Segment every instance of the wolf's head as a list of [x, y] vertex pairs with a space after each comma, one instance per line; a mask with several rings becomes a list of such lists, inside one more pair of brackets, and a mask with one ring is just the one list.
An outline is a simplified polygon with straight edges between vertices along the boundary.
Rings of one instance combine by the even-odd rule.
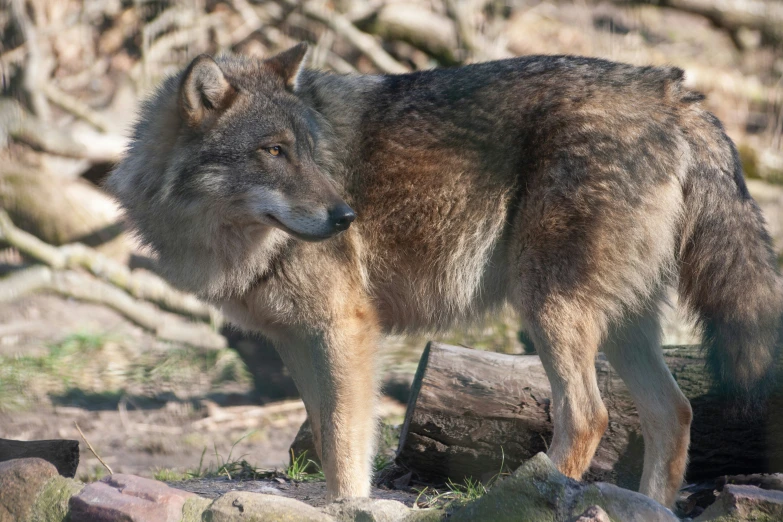
[[157, 251], [162, 269], [174, 283], [207, 297], [221, 297], [240, 292], [265, 269], [270, 259], [283, 243], [294, 238], [309, 241], [324, 240], [348, 228], [356, 216], [339, 195], [329, 174], [323, 170], [325, 148], [318, 145], [323, 139], [324, 121], [293, 94], [307, 47], [302, 44], [264, 61], [231, 55], [214, 59], [204, 55], [198, 57], [180, 74], [167, 80], [142, 109], [126, 156], [107, 180], [107, 188], [120, 200], [130, 221], [144, 241]]

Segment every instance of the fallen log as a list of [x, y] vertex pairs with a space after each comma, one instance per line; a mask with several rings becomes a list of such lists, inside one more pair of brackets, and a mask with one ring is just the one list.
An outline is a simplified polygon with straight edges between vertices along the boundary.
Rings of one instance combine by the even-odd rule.
[[[546, 451], [552, 432], [550, 413], [550, 386], [537, 355], [509, 355], [473, 350], [430, 342], [424, 351], [414, 380], [398, 448], [397, 463], [411, 471], [421, 480], [437, 483], [447, 479], [460, 480], [467, 476], [485, 479], [497, 474], [504, 467], [512, 470], [540, 451]], [[694, 409], [688, 480], [699, 480], [722, 475], [778, 471], [783, 462], [783, 424], [778, 415], [732, 416], [725, 400], [710, 391], [710, 384], [698, 346], [665, 347], [666, 361]], [[610, 416], [609, 427], [600, 444], [587, 478], [611, 482], [630, 488], [638, 487], [643, 461], [643, 442], [636, 410], [625, 386], [600, 353], [596, 361], [599, 386]], [[775, 413], [780, 410], [774, 397], [763, 411]]]
[[0, 462], [14, 459], [29, 458], [40, 458], [49, 462], [55, 466], [59, 474], [70, 478], [74, 478], [79, 462], [79, 442], [75, 440], [53, 440], [21, 441], [4, 439], [0, 439]]

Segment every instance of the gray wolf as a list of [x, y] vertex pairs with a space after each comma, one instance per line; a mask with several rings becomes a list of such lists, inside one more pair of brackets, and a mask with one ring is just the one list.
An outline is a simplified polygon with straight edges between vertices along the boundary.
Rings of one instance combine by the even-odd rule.
[[509, 303], [517, 310], [537, 348], [552, 385], [554, 434], [547, 453], [564, 474], [578, 479], [587, 468], [607, 424], [607, 411], [600, 398], [593, 362], [601, 349], [627, 384], [639, 410], [646, 447], [641, 492], [670, 506], [685, 471], [692, 410], [663, 362], [658, 318], [665, 288], [673, 283], [703, 328], [711, 367], [732, 394], [756, 394], [770, 378], [783, 309], [783, 289], [760, 211], [746, 189], [737, 152], [718, 120], [701, 106], [702, 97], [683, 87], [683, 71], [670, 67], [640, 67], [572, 56], [534, 56], [398, 75], [339, 75], [304, 69], [305, 44], [267, 59], [198, 56], [182, 73], [167, 80], [141, 110], [128, 152], [106, 184], [123, 205], [130, 223], [157, 253], [164, 274], [175, 284], [221, 306], [231, 321], [272, 341], [293, 376], [307, 408], [331, 497], [368, 496], [376, 425], [376, 344], [383, 333], [443, 329]]

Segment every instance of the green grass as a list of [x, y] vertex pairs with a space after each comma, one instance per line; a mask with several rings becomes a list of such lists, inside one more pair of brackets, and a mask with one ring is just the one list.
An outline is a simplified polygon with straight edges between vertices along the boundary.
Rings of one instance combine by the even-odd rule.
[[190, 478], [219, 477], [223, 476], [231, 480], [255, 480], [263, 478], [267, 478], [275, 475], [275, 471], [256, 467], [252, 465], [245, 460], [243, 455], [237, 458], [233, 458], [233, 452], [239, 442], [252, 435], [256, 431], [251, 431], [236, 440], [232, 445], [229, 451], [228, 456], [224, 459], [218, 452], [214, 445], [215, 467], [204, 467], [203, 462], [206, 451], [206, 446], [202, 452], [198, 468], [187, 473]]
[[162, 481], [175, 482], [193, 479], [224, 477], [230, 480], [255, 480], [273, 477], [278, 473], [274, 470], [264, 469], [252, 465], [242, 456], [234, 458], [233, 454], [237, 444], [255, 432], [251, 431], [238, 439], [232, 444], [228, 454], [224, 459], [218, 451], [217, 447], [213, 446], [215, 461], [205, 466], [204, 459], [207, 453], [206, 446], [202, 452], [198, 467], [190, 470], [180, 471], [168, 468], [159, 468], [154, 471], [154, 478]]
[[110, 341], [110, 336], [86, 332], [78, 332], [67, 336], [59, 342], [47, 345], [47, 353], [37, 356], [25, 355], [9, 356], [0, 356], [0, 411], [16, 411], [26, 409], [39, 399], [39, 391], [48, 391], [52, 388], [66, 390], [79, 381], [79, 377], [85, 370], [91, 359], [95, 359], [105, 344]]
[[296, 456], [291, 449], [291, 462], [284, 472], [288, 478], [296, 482], [318, 481], [325, 480], [323, 472], [320, 466], [313, 460], [307, 458], [307, 452], [305, 451]]
[[107, 470], [100, 464], [94, 464], [91, 468], [84, 470], [79, 474], [77, 478], [84, 483], [95, 482], [100, 480], [107, 475]]
[[418, 491], [418, 495], [414, 504], [422, 508], [439, 507], [446, 509], [451, 509], [459, 507], [478, 499], [485, 495], [494, 484], [503, 476], [508, 475], [508, 471], [504, 471], [505, 463], [504, 453], [499, 472], [492, 477], [485, 483], [471, 477], [464, 478], [462, 482], [457, 483], [448, 478], [446, 485], [446, 490], [442, 491], [432, 488], [427, 487]]
[[398, 445], [401, 426], [383, 423], [380, 428], [378, 450], [373, 459], [372, 469], [375, 474], [379, 473], [388, 467], [392, 463]]
[[432, 488], [426, 487], [420, 491], [415, 501], [415, 505], [425, 508], [438, 507], [449, 508], [453, 508], [461, 506], [482, 497], [488, 490], [489, 487], [470, 477], [466, 477], [462, 483], [456, 483], [449, 479], [446, 484], [447, 491], [439, 491]]
[[373, 473], [377, 474], [387, 468], [393, 461], [391, 457], [385, 454], [378, 453], [374, 456], [372, 465]]
[[191, 478], [187, 472], [178, 471], [170, 468], [157, 468], [153, 474], [153, 478], [160, 481], [167, 482], [176, 482], [185, 480]]
[[0, 411], [19, 411], [33, 408], [37, 404], [77, 405], [88, 408], [116, 407], [117, 401], [124, 395], [152, 398], [171, 395], [186, 396], [202, 395], [222, 385], [238, 385], [249, 389], [252, 385], [252, 378], [237, 353], [230, 349], [205, 351], [196, 348], [172, 346], [168, 349], [138, 352], [129, 345], [129, 341], [110, 334], [90, 332], [77, 332], [64, 337], [61, 341], [47, 345], [45, 352], [37, 355], [0, 356]]

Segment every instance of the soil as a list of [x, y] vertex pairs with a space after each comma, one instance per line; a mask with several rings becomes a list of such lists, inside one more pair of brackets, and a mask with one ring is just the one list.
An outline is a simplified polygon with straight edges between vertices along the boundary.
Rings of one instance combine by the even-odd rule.
[[[230, 424], [237, 417], [259, 407], [249, 378], [224, 381], [216, 385], [213, 376], [197, 367], [166, 368], [166, 365], [181, 365], [179, 360], [166, 359], [167, 351], [185, 348], [161, 342], [112, 311], [103, 307], [40, 294], [0, 307], [0, 357], [9, 360], [47, 356], [53, 346], [72, 335], [87, 332], [105, 343], [101, 350], [86, 356], [93, 359], [88, 366], [81, 358], [57, 359], [47, 374], [42, 369], [19, 393], [25, 397], [20, 407], [18, 397], [9, 398], [14, 389], [0, 396], [0, 437], [23, 440], [58, 438], [81, 439], [73, 423], [78, 422], [87, 439], [115, 471], [150, 477], [159, 469], [189, 470], [198, 468], [204, 450], [203, 467], [216, 467], [231, 454], [231, 460], [243, 456], [255, 466], [274, 468], [286, 465], [288, 448], [305, 416], [303, 406], [269, 416], [250, 417], [239, 423]], [[103, 469], [81, 441], [82, 459], [77, 477], [88, 480], [101, 476]], [[66, 372], [68, 364], [86, 364], [77, 381], [64, 385], [58, 381]], [[146, 371], [144, 378], [132, 379], [131, 374]], [[141, 359], [150, 361], [150, 368], [141, 367]], [[219, 422], [206, 422], [217, 415], [221, 415]], [[244, 436], [242, 440], [231, 450], [233, 444]]]

